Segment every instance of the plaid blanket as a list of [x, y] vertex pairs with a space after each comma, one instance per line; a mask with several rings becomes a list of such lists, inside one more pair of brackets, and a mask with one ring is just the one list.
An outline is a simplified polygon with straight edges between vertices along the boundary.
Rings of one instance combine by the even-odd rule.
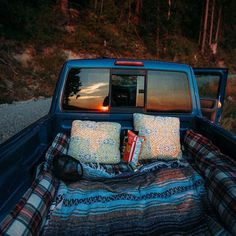
[[40, 231], [44, 224], [51, 204], [57, 188], [58, 188], [58, 181], [51, 173], [51, 164], [54, 156], [58, 154], [66, 154], [69, 141], [67, 136], [61, 133], [58, 133], [53, 142], [47, 151], [45, 158], [46, 158], [43, 168], [38, 168], [38, 172], [34, 181], [31, 186], [26, 192], [22, 198], [11, 212], [5, 218], [0, 224], [0, 235], [12, 235], [17, 236], [26, 235], [39, 235]]
[[25, 235], [38, 235], [45, 219], [48, 213], [49, 206], [50, 206], [55, 193], [56, 188], [58, 183], [49, 172], [42, 172], [39, 176], [33, 183], [32, 185], [24, 195], [15, 208], [0, 224], [0, 235], [10, 235], [15, 236], [20, 235], [18, 236]]
[[220, 219], [223, 223], [226, 228], [234, 235], [236, 235], [236, 165], [235, 161], [231, 159], [227, 156], [221, 153], [220, 151], [210, 140], [203, 136], [190, 130], [191, 131], [187, 131], [184, 141], [185, 148], [187, 152], [189, 157], [191, 157], [191, 161], [202, 175], [205, 177], [205, 183], [207, 191], [208, 198], [210, 202], [214, 208], [217, 212]]

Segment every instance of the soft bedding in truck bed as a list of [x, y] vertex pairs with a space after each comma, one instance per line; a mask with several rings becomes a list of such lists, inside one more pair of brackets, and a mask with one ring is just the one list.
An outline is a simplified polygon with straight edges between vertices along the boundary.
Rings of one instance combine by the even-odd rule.
[[[211, 178], [211, 187], [217, 183], [225, 184], [219, 196], [218, 188], [205, 188], [203, 183], [208, 184], [211, 176], [205, 175], [205, 180], [189, 165], [180, 161], [153, 162], [141, 168], [141, 172], [129, 174], [125, 177], [119, 176], [109, 179], [91, 180], [85, 179], [69, 185], [60, 182], [58, 189], [58, 180], [51, 174], [50, 165], [53, 155], [65, 153], [68, 145], [69, 137], [63, 134], [58, 134], [46, 155], [47, 163], [44, 170], [39, 175], [32, 186], [15, 208], [0, 224], [0, 234], [11, 232], [21, 232], [25, 235], [61, 235], [118, 234], [122, 235], [145, 234], [171, 235], [175, 234], [214, 235], [229, 235], [218, 222], [209, 206], [209, 202], [218, 210], [224, 209], [224, 218], [220, 218], [229, 231], [234, 235], [235, 217], [234, 208], [230, 208], [234, 194], [229, 198], [228, 188], [232, 189], [235, 175], [230, 165], [225, 165], [225, 159], [218, 159], [218, 165], [213, 167], [218, 169], [219, 164], [225, 167], [220, 172], [227, 174], [227, 182], [219, 182], [219, 178]], [[212, 150], [207, 140], [206, 144], [202, 142], [203, 138], [190, 131], [186, 136], [184, 143], [188, 153], [195, 159], [196, 166], [199, 172], [208, 173], [207, 166], [214, 166], [200, 158], [200, 153], [213, 155]], [[49, 209], [49, 204], [54, 195], [49, 214], [45, 225], [45, 216]], [[113, 170], [118, 174], [123, 171], [117, 165]], [[216, 204], [219, 200], [227, 205]], [[31, 201], [37, 195], [38, 201]], [[58, 192], [53, 195], [56, 187]]]
[[53, 209], [49, 220], [44, 232], [45, 235], [57, 235], [70, 234], [89, 235], [98, 234], [102, 235], [110, 233], [126, 235], [131, 233], [136, 234], [152, 233], [157, 232], [162, 234], [165, 233], [202, 233], [208, 231], [205, 215], [203, 203], [205, 192], [202, 178], [189, 167], [186, 168], [164, 169], [143, 173], [135, 174], [125, 178], [119, 177], [97, 181], [82, 180], [67, 186], [61, 182], [57, 197], [58, 200]]
[[68, 186], [61, 182], [55, 201], [51, 208], [49, 219], [44, 228], [44, 235], [97, 235], [116, 234], [125, 235], [150, 234], [155, 233], [163, 235], [178, 234], [207, 234], [211, 235], [212, 231], [218, 232], [223, 229], [218, 225], [208, 216], [206, 197], [204, 182], [200, 175], [189, 166], [172, 168], [159, 168], [134, 174], [124, 177], [115, 177], [111, 179], [106, 179], [93, 181], [89, 180], [81, 180]]

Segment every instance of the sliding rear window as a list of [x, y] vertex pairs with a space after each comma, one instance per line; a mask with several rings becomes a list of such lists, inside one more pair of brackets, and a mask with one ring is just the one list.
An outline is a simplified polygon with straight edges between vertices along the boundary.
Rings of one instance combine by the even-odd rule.
[[127, 107], [132, 108], [143, 108], [144, 106], [144, 97], [145, 89], [144, 91], [145, 81], [145, 73], [144, 71], [134, 70], [126, 70], [128, 71], [122, 70], [114, 70], [112, 71], [111, 80], [111, 108], [123, 108]]
[[74, 68], [69, 71], [64, 91], [63, 100], [63, 109], [69, 110], [107, 112], [134, 112], [139, 111], [162, 112], [191, 112], [192, 108], [191, 99], [189, 88], [189, 82], [186, 74], [181, 72], [159, 71], [152, 71], [129, 69], [114, 69]]

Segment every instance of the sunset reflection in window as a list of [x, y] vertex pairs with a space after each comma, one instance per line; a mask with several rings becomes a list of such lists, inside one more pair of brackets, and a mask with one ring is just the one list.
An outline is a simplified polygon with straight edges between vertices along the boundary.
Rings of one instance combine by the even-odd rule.
[[94, 110], [104, 112], [108, 112], [108, 106], [103, 106], [104, 99], [108, 96], [109, 90], [109, 69], [72, 69], [69, 73], [65, 90], [64, 95], [64, 101], [63, 108], [67, 109], [86, 110]]
[[156, 71], [148, 71], [147, 95], [147, 110], [152, 111], [169, 111], [184, 112], [188, 112], [192, 109], [190, 96], [189, 87], [187, 76], [185, 73], [178, 72]]

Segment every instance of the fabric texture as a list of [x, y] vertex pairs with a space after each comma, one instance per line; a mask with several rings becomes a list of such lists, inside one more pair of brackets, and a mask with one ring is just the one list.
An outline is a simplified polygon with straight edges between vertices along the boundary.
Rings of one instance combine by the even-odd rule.
[[63, 133], [58, 133], [54, 139], [51, 145], [48, 149], [45, 155], [45, 160], [44, 169], [47, 170], [52, 169], [52, 165], [53, 157], [57, 155], [67, 154], [68, 147], [70, 140], [69, 136]]
[[85, 164], [91, 168], [96, 169], [101, 169], [105, 171], [110, 175], [116, 176], [117, 175], [128, 173], [129, 173], [133, 170], [130, 165], [126, 163], [121, 161], [120, 163], [116, 164], [103, 164], [91, 163], [87, 163]]
[[32, 185], [27, 191], [11, 213], [0, 223], [0, 235], [11, 235], [18, 236], [25, 235], [23, 236], [34, 235], [39, 235], [39, 233], [46, 217], [53, 198], [58, 184], [57, 180], [48, 172], [42, 172], [40, 177], [36, 179]]
[[158, 158], [175, 159], [181, 158], [182, 155], [180, 141], [180, 123], [178, 118], [170, 117], [164, 117], [154, 116], [136, 113], [133, 114], [134, 120], [134, 128], [139, 131], [139, 135], [145, 137], [145, 141], [141, 150], [140, 159]]
[[134, 166], [136, 166], [138, 162], [142, 146], [142, 145], [145, 140], [145, 138], [137, 135], [133, 132], [130, 130], [128, 130], [127, 137], [128, 138], [125, 149], [123, 156], [123, 160], [128, 163], [130, 163]]
[[187, 131], [184, 139], [184, 143], [188, 156], [192, 158], [192, 160], [190, 160], [199, 171], [205, 178], [205, 183], [209, 200], [212, 205], [218, 214], [225, 227], [234, 235], [236, 235], [236, 162], [220, 152], [220, 150], [208, 139], [202, 135], [190, 130]]
[[46, 226], [45, 224], [43, 235], [145, 235], [215, 235], [226, 232], [217, 222], [211, 223], [205, 207], [206, 195], [203, 178], [189, 166], [181, 168], [159, 168], [153, 171], [145, 171], [141, 173], [135, 173], [125, 177], [126, 178], [119, 177], [108, 179], [101, 181], [92, 181], [84, 180], [68, 185], [61, 182], [57, 195], [55, 199]]
[[0, 224], [0, 235], [38, 235], [46, 217], [53, 198], [57, 189], [59, 181], [51, 174], [52, 164], [53, 159], [55, 155], [65, 154], [67, 151], [69, 143], [69, 136], [62, 133], [58, 133], [54, 139], [52, 143], [48, 149], [45, 155], [45, 162], [42, 168], [38, 168], [38, 172], [34, 181], [31, 186], [26, 192], [18, 203], [12, 211], [3, 220]]
[[69, 147], [68, 154], [73, 157], [84, 163], [97, 163], [112, 164], [116, 164], [120, 162], [120, 133], [121, 125], [117, 123], [111, 122], [101, 122], [87, 121], [75, 120], [72, 124], [71, 135]]

